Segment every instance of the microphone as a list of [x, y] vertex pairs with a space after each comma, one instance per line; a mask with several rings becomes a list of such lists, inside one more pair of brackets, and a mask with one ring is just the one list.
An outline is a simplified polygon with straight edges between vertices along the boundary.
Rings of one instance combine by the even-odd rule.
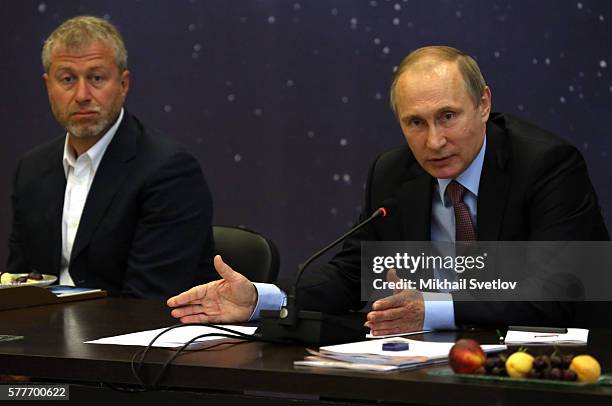
[[297, 309], [298, 286], [302, 276], [307, 267], [318, 258], [362, 228], [379, 218], [391, 216], [397, 210], [398, 204], [397, 199], [387, 198], [369, 217], [356, 225], [347, 232], [308, 258], [303, 264], [299, 265], [295, 280], [287, 297], [287, 304], [279, 310], [261, 310], [261, 337], [276, 341], [297, 342], [313, 345], [338, 343], [363, 339], [366, 332], [361, 323], [357, 329], [354, 322], [347, 322], [346, 318], [324, 314], [319, 312], [305, 311]]

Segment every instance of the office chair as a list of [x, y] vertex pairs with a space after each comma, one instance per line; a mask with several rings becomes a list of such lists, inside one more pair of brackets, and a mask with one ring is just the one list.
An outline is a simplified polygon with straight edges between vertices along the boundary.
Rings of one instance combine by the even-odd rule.
[[278, 251], [274, 243], [269, 239], [254, 231], [243, 228], [231, 226], [213, 225], [213, 233], [216, 249], [216, 253], [222, 256], [223, 260], [235, 270], [254, 282], [260, 282], [275, 283], [279, 270], [279, 256]]

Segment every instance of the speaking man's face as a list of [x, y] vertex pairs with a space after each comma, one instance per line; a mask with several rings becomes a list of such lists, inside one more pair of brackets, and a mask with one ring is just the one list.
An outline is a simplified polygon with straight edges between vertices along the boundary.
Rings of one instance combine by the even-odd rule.
[[53, 48], [51, 54], [49, 71], [44, 77], [53, 114], [59, 123], [73, 136], [77, 138], [100, 138], [112, 125], [118, 116], [129, 88], [129, 71], [120, 72], [116, 62], [114, 49], [104, 42], [97, 41], [76, 49], [68, 49], [60, 44]]
[[456, 62], [444, 62], [429, 60], [424, 60], [409, 68], [400, 77], [395, 86], [395, 100], [397, 113], [401, 128], [410, 148], [419, 164], [433, 177], [447, 179], [456, 178], [469, 166], [481, 148], [484, 139], [486, 124], [490, 111], [491, 99], [490, 89], [486, 88], [477, 106], [470, 97]]

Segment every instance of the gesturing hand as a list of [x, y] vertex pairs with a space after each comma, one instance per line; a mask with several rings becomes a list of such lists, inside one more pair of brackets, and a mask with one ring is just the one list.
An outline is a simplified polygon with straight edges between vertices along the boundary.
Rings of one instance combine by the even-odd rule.
[[247, 321], [252, 313], [257, 302], [257, 292], [253, 284], [245, 277], [234, 270], [222, 260], [221, 256], [216, 255], [214, 259], [214, 266], [221, 279], [194, 287], [167, 300], [167, 305], [173, 309], [171, 315], [184, 323], [198, 322], [203, 323], [227, 323]]

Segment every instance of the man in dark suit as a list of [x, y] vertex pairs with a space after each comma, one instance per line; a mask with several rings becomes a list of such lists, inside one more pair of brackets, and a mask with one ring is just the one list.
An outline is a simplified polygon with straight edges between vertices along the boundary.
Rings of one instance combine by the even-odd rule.
[[[491, 113], [491, 93], [475, 61], [463, 52], [449, 47], [426, 47], [413, 52], [398, 66], [391, 88], [391, 103], [409, 147], [387, 152], [378, 157], [371, 168], [367, 185], [363, 220], [390, 196], [398, 201], [398, 214], [375, 222], [359, 231], [346, 241], [342, 250], [324, 267], [305, 273], [298, 288], [298, 308], [335, 313], [361, 309], [361, 241], [584, 241], [609, 239], [584, 161], [577, 149], [557, 137], [509, 115]], [[404, 289], [374, 302], [365, 322], [376, 336], [418, 330], [489, 324], [525, 324], [564, 325], [574, 317], [574, 307], [562, 302], [476, 302], [459, 301], [450, 293], [440, 292], [424, 294], [418, 290]], [[252, 284], [217, 257], [214, 263], [223, 280], [194, 288], [168, 301], [173, 316], [183, 321], [237, 321], [256, 316], [262, 308], [278, 308], [284, 304], [284, 292], [258, 284]], [[393, 280], [398, 276], [391, 270], [389, 278]]]
[[93, 17], [83, 16], [67, 20], [50, 35], [43, 48], [44, 78], [54, 116], [67, 131], [67, 135], [40, 146], [29, 152], [19, 162], [15, 172], [12, 197], [13, 221], [9, 244], [8, 272], [25, 273], [35, 270], [44, 274], [57, 275], [62, 284], [106, 289], [112, 295], [142, 298], [166, 298], [196, 284], [213, 279], [212, 260], [214, 249], [211, 224], [212, 200], [197, 160], [172, 140], [146, 129], [140, 121], [122, 108], [130, 85], [127, 67], [127, 52], [120, 34], [108, 21]]

